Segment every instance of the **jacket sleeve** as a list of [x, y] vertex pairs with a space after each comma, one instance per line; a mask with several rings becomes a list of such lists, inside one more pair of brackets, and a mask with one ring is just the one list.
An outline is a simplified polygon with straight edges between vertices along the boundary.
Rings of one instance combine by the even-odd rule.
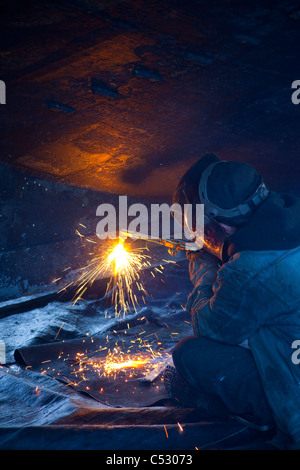
[[198, 256], [190, 259], [190, 275], [194, 288], [188, 299], [186, 309], [191, 312], [194, 332], [196, 336], [204, 336], [222, 342], [233, 344], [240, 344], [249, 338], [258, 326], [258, 322], [253, 311], [253, 305], [251, 301], [246, 302], [246, 281], [241, 272], [235, 269], [234, 262], [230, 261], [219, 267], [217, 263], [216, 258], [209, 254], [201, 252]]

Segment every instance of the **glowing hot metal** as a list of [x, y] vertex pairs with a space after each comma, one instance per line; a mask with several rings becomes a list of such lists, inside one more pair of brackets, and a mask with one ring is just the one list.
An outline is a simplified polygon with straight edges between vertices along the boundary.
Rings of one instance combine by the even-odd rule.
[[124, 244], [124, 240], [120, 240], [109, 248], [106, 252], [94, 255], [90, 261], [85, 267], [81, 268], [82, 273], [79, 278], [74, 282], [77, 288], [73, 301], [74, 304], [80, 299], [89, 286], [98, 278], [110, 278], [107, 286], [106, 293], [111, 292], [112, 300], [115, 307], [115, 314], [118, 317], [122, 311], [124, 314], [132, 308], [135, 312], [138, 304], [138, 300], [134, 291], [135, 286], [142, 295], [143, 300], [145, 303], [145, 296], [148, 295], [140, 279], [140, 271], [151, 266], [148, 255], [143, 253], [144, 248], [137, 249], [130, 251]]
[[148, 362], [150, 358], [144, 358], [146, 359], [139, 358], [135, 358], [137, 359], [133, 359], [121, 360], [117, 362], [106, 360], [104, 367], [105, 372], [109, 375], [111, 373], [119, 370], [130, 369], [142, 368]]

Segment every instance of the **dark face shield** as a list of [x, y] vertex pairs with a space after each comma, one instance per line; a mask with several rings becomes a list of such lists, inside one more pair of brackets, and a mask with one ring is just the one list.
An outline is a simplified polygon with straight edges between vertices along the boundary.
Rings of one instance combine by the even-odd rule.
[[225, 230], [213, 219], [203, 213], [205, 210], [205, 205], [200, 204], [200, 202], [194, 199], [193, 203], [190, 202], [185, 191], [184, 185], [178, 189], [174, 196], [174, 201], [172, 215], [174, 218], [176, 224], [180, 225], [184, 232], [184, 236], [187, 240], [191, 240], [198, 246], [199, 250], [204, 249], [212, 254], [222, 260], [222, 253], [224, 242], [227, 237]]
[[206, 219], [204, 227], [204, 249], [217, 257], [222, 261], [222, 256], [224, 243], [228, 235], [225, 231], [222, 226], [212, 219], [207, 216], [204, 218]]
[[[197, 235], [203, 237], [204, 229], [203, 231], [204, 223], [203, 211], [203, 207], [198, 199], [194, 197], [192, 201], [188, 196], [185, 189], [185, 183], [178, 186], [173, 198], [172, 212], [171, 213], [177, 226], [180, 226], [180, 230], [184, 232], [184, 236], [188, 241], [195, 240], [196, 242]], [[199, 243], [199, 248], [203, 248], [202, 247], [203, 242]]]
[[[199, 204], [204, 203], [204, 231], [202, 237], [203, 248], [221, 259], [225, 240], [229, 237], [222, 224], [234, 227], [238, 227], [246, 223], [254, 212], [268, 196], [268, 190], [265, 185], [262, 178], [251, 165], [237, 162], [228, 162], [221, 160], [214, 154], [207, 154], [199, 160], [184, 174], [179, 183], [172, 202], [179, 204], [182, 209], [186, 203], [193, 206], [193, 216], [188, 218], [184, 217], [181, 222], [185, 228], [185, 235], [190, 238], [196, 238], [194, 234], [198, 232], [194, 208]], [[213, 183], [209, 191], [209, 183]], [[214, 195], [210, 199], [210, 191]]]

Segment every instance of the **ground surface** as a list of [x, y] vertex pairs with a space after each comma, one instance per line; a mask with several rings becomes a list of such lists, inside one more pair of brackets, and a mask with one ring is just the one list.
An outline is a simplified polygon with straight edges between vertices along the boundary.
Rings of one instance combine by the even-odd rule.
[[[208, 417], [201, 409], [179, 408], [177, 402], [170, 400], [163, 383], [161, 374], [167, 364], [172, 364], [171, 350], [180, 339], [193, 333], [189, 314], [181, 307], [191, 288], [186, 259], [174, 265], [165, 266], [165, 273], [143, 280], [149, 294], [146, 305], [120, 319], [115, 319], [114, 308], [101, 299], [89, 300], [72, 305], [62, 299], [34, 308], [34, 298], [30, 309], [21, 313], [18, 306], [0, 319], [2, 337], [6, 345], [6, 365], [0, 366], [0, 449], [90, 449], [113, 450], [155, 450], [236, 449], [271, 449], [269, 442], [272, 434], [251, 429], [246, 425], [233, 420], [221, 421], [215, 417]], [[103, 368], [105, 357], [117, 347], [129, 358], [146, 357], [151, 360], [141, 368], [118, 370], [107, 376]], [[153, 368], [152, 364], [159, 364], [160, 369]], [[0, 314], [4, 314], [4, 310], [0, 306]]]
[[[87, 260], [87, 251], [75, 234], [80, 222], [87, 226], [86, 235], [94, 235], [96, 225], [96, 207], [103, 202], [117, 202], [118, 195], [127, 194], [133, 202], [169, 201], [180, 177], [195, 159], [207, 151], [214, 151], [223, 159], [244, 161], [254, 165], [272, 189], [299, 195], [299, 130], [300, 108], [291, 102], [291, 83], [300, 78], [299, 46], [300, 42], [300, 9], [294, 1], [242, 1], [120, 0], [1, 1], [0, 79], [6, 81], [7, 103], [0, 106], [1, 139], [0, 144], [1, 165], [0, 172], [1, 209], [0, 214], [0, 300], [5, 301], [25, 295], [52, 291], [65, 269], [77, 270]], [[7, 344], [10, 366], [5, 366], [1, 372], [0, 444], [2, 448], [29, 448], [35, 442], [37, 447], [74, 447], [78, 442], [87, 448], [113, 445], [117, 448], [131, 448], [130, 429], [109, 427], [115, 418], [98, 417], [99, 408], [58, 386], [51, 386], [47, 379], [15, 368], [13, 349], [36, 342], [51, 342], [64, 322], [60, 334], [70, 339], [92, 330], [92, 322], [83, 314], [70, 312], [66, 305], [52, 303], [42, 309], [1, 318], [1, 335]], [[150, 428], [140, 428], [140, 447], [170, 448], [265, 448], [267, 443], [237, 427], [224, 428], [220, 425], [209, 429], [193, 424], [180, 436], [174, 415], [166, 419], [173, 427], [168, 440], [158, 415], [149, 422]], [[71, 413], [75, 413], [71, 428], [35, 428], [31, 426], [49, 426], [61, 419], [60, 426], [69, 426]], [[91, 422], [97, 423], [97, 429], [79, 428]], [[34, 393], [39, 382], [46, 393]], [[24, 416], [16, 412], [21, 402]], [[221, 441], [226, 436], [233, 436], [233, 440]], [[171, 302], [167, 298], [163, 309]], [[96, 324], [94, 332], [101, 330]]]

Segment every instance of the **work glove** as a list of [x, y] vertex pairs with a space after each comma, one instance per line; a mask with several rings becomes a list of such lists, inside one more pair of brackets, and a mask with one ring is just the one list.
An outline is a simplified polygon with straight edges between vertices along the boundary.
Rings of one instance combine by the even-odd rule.
[[189, 261], [189, 273], [191, 281], [195, 287], [200, 286], [212, 286], [216, 280], [218, 271], [220, 266], [220, 261], [217, 257], [210, 253], [204, 250], [195, 251], [187, 251], [186, 255]]

